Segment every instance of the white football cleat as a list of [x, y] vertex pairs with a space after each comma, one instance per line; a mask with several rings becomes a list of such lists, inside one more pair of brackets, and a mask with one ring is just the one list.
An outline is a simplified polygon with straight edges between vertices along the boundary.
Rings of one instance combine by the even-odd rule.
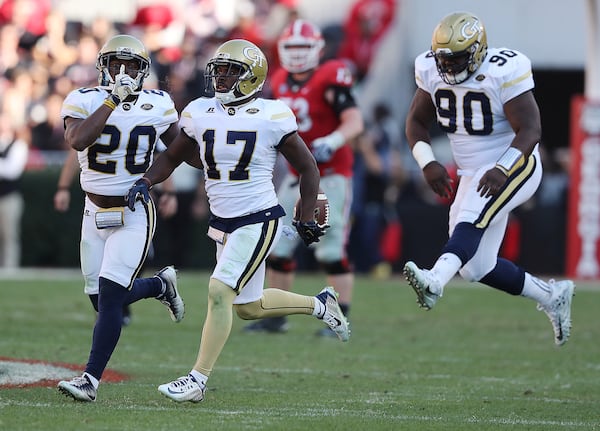
[[437, 301], [442, 295], [442, 288], [439, 283], [431, 274], [429, 270], [419, 269], [415, 263], [410, 261], [404, 265], [403, 273], [409, 284], [413, 289], [417, 296], [417, 302], [421, 308], [429, 310], [435, 305]]
[[349, 340], [350, 334], [349, 324], [340, 307], [337, 298], [338, 295], [332, 287], [325, 287], [316, 297], [325, 307], [325, 311], [322, 317], [318, 317], [325, 322], [328, 326], [337, 336], [341, 341], [345, 342]]
[[78, 401], [87, 402], [92, 402], [96, 401], [97, 391], [87, 376], [83, 374], [84, 375], [75, 377], [69, 381], [60, 381], [58, 384], [58, 388], [60, 392]]
[[548, 302], [544, 304], [538, 303], [537, 309], [544, 312], [548, 317], [553, 327], [555, 344], [559, 346], [563, 345], [569, 339], [571, 328], [571, 302], [574, 295], [575, 285], [571, 280], [556, 281], [551, 278], [548, 283], [552, 289], [552, 295]]
[[165, 287], [164, 293], [155, 298], [167, 307], [173, 321], [175, 322], [179, 322], [183, 319], [185, 310], [184, 303], [177, 289], [177, 276], [175, 268], [172, 266], [167, 266], [156, 273], [155, 276], [162, 280]]
[[158, 391], [169, 398], [175, 401], [180, 402], [188, 401], [193, 402], [199, 402], [203, 400], [206, 388], [201, 386], [191, 374], [186, 375], [188, 376], [183, 376], [174, 381], [158, 386]]

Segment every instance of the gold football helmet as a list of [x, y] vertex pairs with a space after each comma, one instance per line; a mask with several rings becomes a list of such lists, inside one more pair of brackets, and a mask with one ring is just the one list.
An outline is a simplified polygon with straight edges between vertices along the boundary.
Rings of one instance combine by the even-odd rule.
[[137, 76], [134, 77], [138, 85], [135, 91], [141, 91], [144, 79], [149, 76], [151, 61], [149, 54], [142, 42], [133, 36], [121, 34], [110, 38], [104, 45], [99, 52], [97, 60], [96, 67], [100, 72], [99, 79], [99, 85], [111, 89], [114, 84], [114, 79], [109, 70], [110, 62], [115, 59], [120, 60], [135, 60], [139, 61], [139, 66], [137, 69]]
[[461, 83], [470, 77], [481, 65], [487, 54], [487, 37], [483, 23], [473, 14], [466, 12], [458, 12], [445, 16], [437, 26], [433, 33], [431, 49], [434, 55], [438, 71], [443, 81], [452, 85]]
[[[208, 62], [206, 66], [205, 76], [208, 89], [211, 84], [215, 91], [215, 97], [224, 105], [240, 102], [250, 98], [262, 89], [267, 75], [268, 66], [266, 57], [258, 47], [249, 41], [241, 39], [233, 39], [222, 44], [216, 51], [214, 55]], [[236, 81], [225, 89], [221, 84], [221, 80], [236, 77]]]

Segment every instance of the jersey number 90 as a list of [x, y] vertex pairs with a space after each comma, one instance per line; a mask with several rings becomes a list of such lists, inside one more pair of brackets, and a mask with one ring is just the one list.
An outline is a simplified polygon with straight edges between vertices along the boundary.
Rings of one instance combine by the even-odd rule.
[[[485, 93], [468, 91], [464, 96], [462, 102], [462, 110], [459, 111], [456, 94], [450, 90], [446, 89], [441, 89], [435, 92], [435, 104], [437, 108], [438, 122], [441, 129], [447, 133], [455, 133], [458, 127], [457, 122], [461, 116], [463, 119], [463, 127], [469, 135], [488, 135], [492, 133], [493, 129], [493, 118], [490, 100]], [[480, 121], [474, 121], [475, 118]]]
[[[459, 107], [456, 94], [452, 91], [448, 89], [441, 89], [435, 92], [435, 106], [437, 107], [438, 123], [441, 129], [447, 133], [454, 133], [457, 131], [459, 118], [462, 117], [464, 130], [470, 135], [488, 135], [492, 133], [493, 129], [493, 117], [490, 99], [485, 93], [481, 92], [468, 91], [463, 97], [462, 102], [462, 111]], [[501, 50], [497, 55], [493, 55], [489, 61], [497, 67], [502, 67], [512, 58], [518, 56], [517, 52], [510, 50]]]

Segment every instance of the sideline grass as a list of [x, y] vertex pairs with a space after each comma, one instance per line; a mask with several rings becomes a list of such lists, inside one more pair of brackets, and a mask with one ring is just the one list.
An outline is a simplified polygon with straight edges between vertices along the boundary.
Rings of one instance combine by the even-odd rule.
[[[210, 380], [206, 400], [199, 404], [171, 402], [157, 392], [156, 386], [186, 373], [194, 363], [205, 310], [207, 273], [180, 273], [180, 289], [186, 303], [186, 316], [180, 324], [172, 324], [164, 307], [153, 299], [134, 304], [132, 325], [126, 328], [108, 368], [131, 376], [130, 381], [101, 384], [97, 403], [81, 404], [61, 396], [54, 386], [0, 389], [0, 430], [162, 430], [175, 431], [198, 430], [524, 430], [600, 430], [600, 326], [597, 318], [600, 307], [600, 289], [579, 283], [573, 306], [573, 331], [570, 341], [561, 348], [554, 347], [550, 323], [531, 301], [471, 285], [452, 283], [434, 310], [427, 312], [418, 308], [412, 291], [401, 278], [385, 281], [357, 278], [354, 304], [350, 317], [353, 336], [348, 344], [313, 336], [323, 323], [305, 316], [291, 316], [291, 328], [287, 335], [243, 334], [244, 322], [236, 318], [232, 334]], [[0, 356], [80, 364], [86, 364], [94, 317], [77, 273], [70, 277], [40, 274], [39, 280], [0, 278]], [[297, 277], [296, 291], [312, 295], [322, 288], [323, 278], [305, 275]]]

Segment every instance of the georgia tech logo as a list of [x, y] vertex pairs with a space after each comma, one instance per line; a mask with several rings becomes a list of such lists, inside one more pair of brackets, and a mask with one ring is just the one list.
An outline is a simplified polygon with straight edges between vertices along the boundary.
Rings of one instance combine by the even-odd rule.
[[263, 67], [263, 63], [265, 60], [260, 51], [255, 47], [248, 46], [243, 49], [243, 55], [247, 58], [253, 62], [253, 66], [256, 66]]
[[472, 38], [480, 29], [479, 25], [479, 21], [476, 20], [472, 22], [467, 22], [462, 26], [461, 30], [461, 34], [463, 38], [468, 39]]

